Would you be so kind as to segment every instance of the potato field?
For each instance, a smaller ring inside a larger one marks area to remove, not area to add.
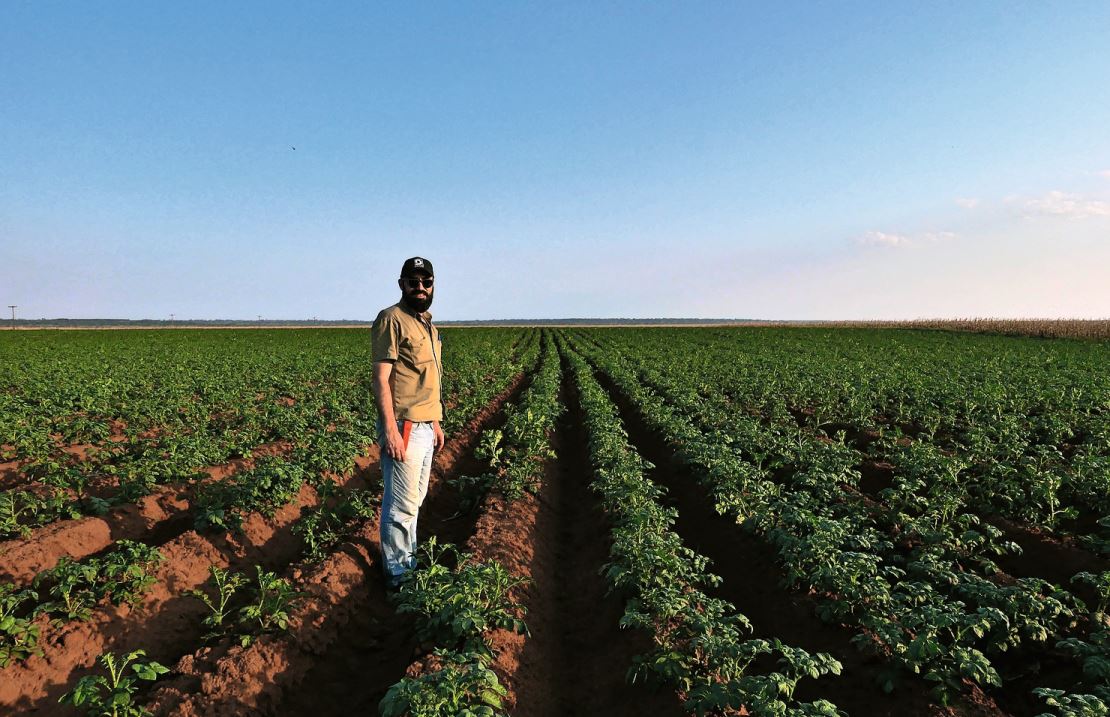
[[[377,534],[381,486],[367,329],[0,331],[0,715],[382,715],[386,717],[618,715],[1107,716],[1110,708],[1110,341],[1032,338],[904,329],[719,327],[715,328],[444,328],[445,448],[436,454],[429,495],[420,513],[421,563],[396,594],[385,593]]]

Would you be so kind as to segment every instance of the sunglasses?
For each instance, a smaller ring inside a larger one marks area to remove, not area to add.
[[[402,278],[408,289],[415,289],[419,287],[429,289],[433,287],[433,278],[429,277],[424,279],[418,278]]]

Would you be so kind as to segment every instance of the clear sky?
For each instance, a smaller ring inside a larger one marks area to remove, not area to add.
[[[1078,2],[523,3],[29,2],[0,2],[0,305],[18,304],[21,317],[368,319],[397,298],[395,279],[406,256],[426,255],[437,267],[437,319],[595,317],[850,318],[1110,316],[1110,2]]]

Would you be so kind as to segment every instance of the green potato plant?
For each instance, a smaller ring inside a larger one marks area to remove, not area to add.
[[[507,694],[495,673],[482,659],[470,654],[438,649],[432,654],[438,668],[414,678],[406,677],[391,687],[379,704],[379,714],[383,717],[508,717],[503,709],[502,698]]]
[[[145,650],[139,649],[119,657],[110,652],[99,656],[99,663],[109,671],[107,675],[88,675],[80,679],[75,687],[60,698],[59,702],[83,709],[86,714],[101,717],[145,717],[151,713],[144,707],[135,703],[134,696],[139,688],[137,680],[153,681],[170,670],[155,661],[139,660],[146,655]],[[128,674],[128,667],[133,674]]]
[[[33,619],[23,616],[21,608],[26,603],[35,603],[39,597],[35,591],[27,589],[20,590],[10,583],[0,583],[0,668],[7,667],[10,663],[24,660],[32,655],[41,655],[43,650],[39,646],[40,628],[33,623]]]

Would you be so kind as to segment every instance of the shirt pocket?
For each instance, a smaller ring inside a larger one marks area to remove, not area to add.
[[[422,337],[407,337],[401,341],[401,350],[404,357],[413,365],[419,365],[431,362],[435,359],[432,349],[432,343],[428,337],[420,336]]]

